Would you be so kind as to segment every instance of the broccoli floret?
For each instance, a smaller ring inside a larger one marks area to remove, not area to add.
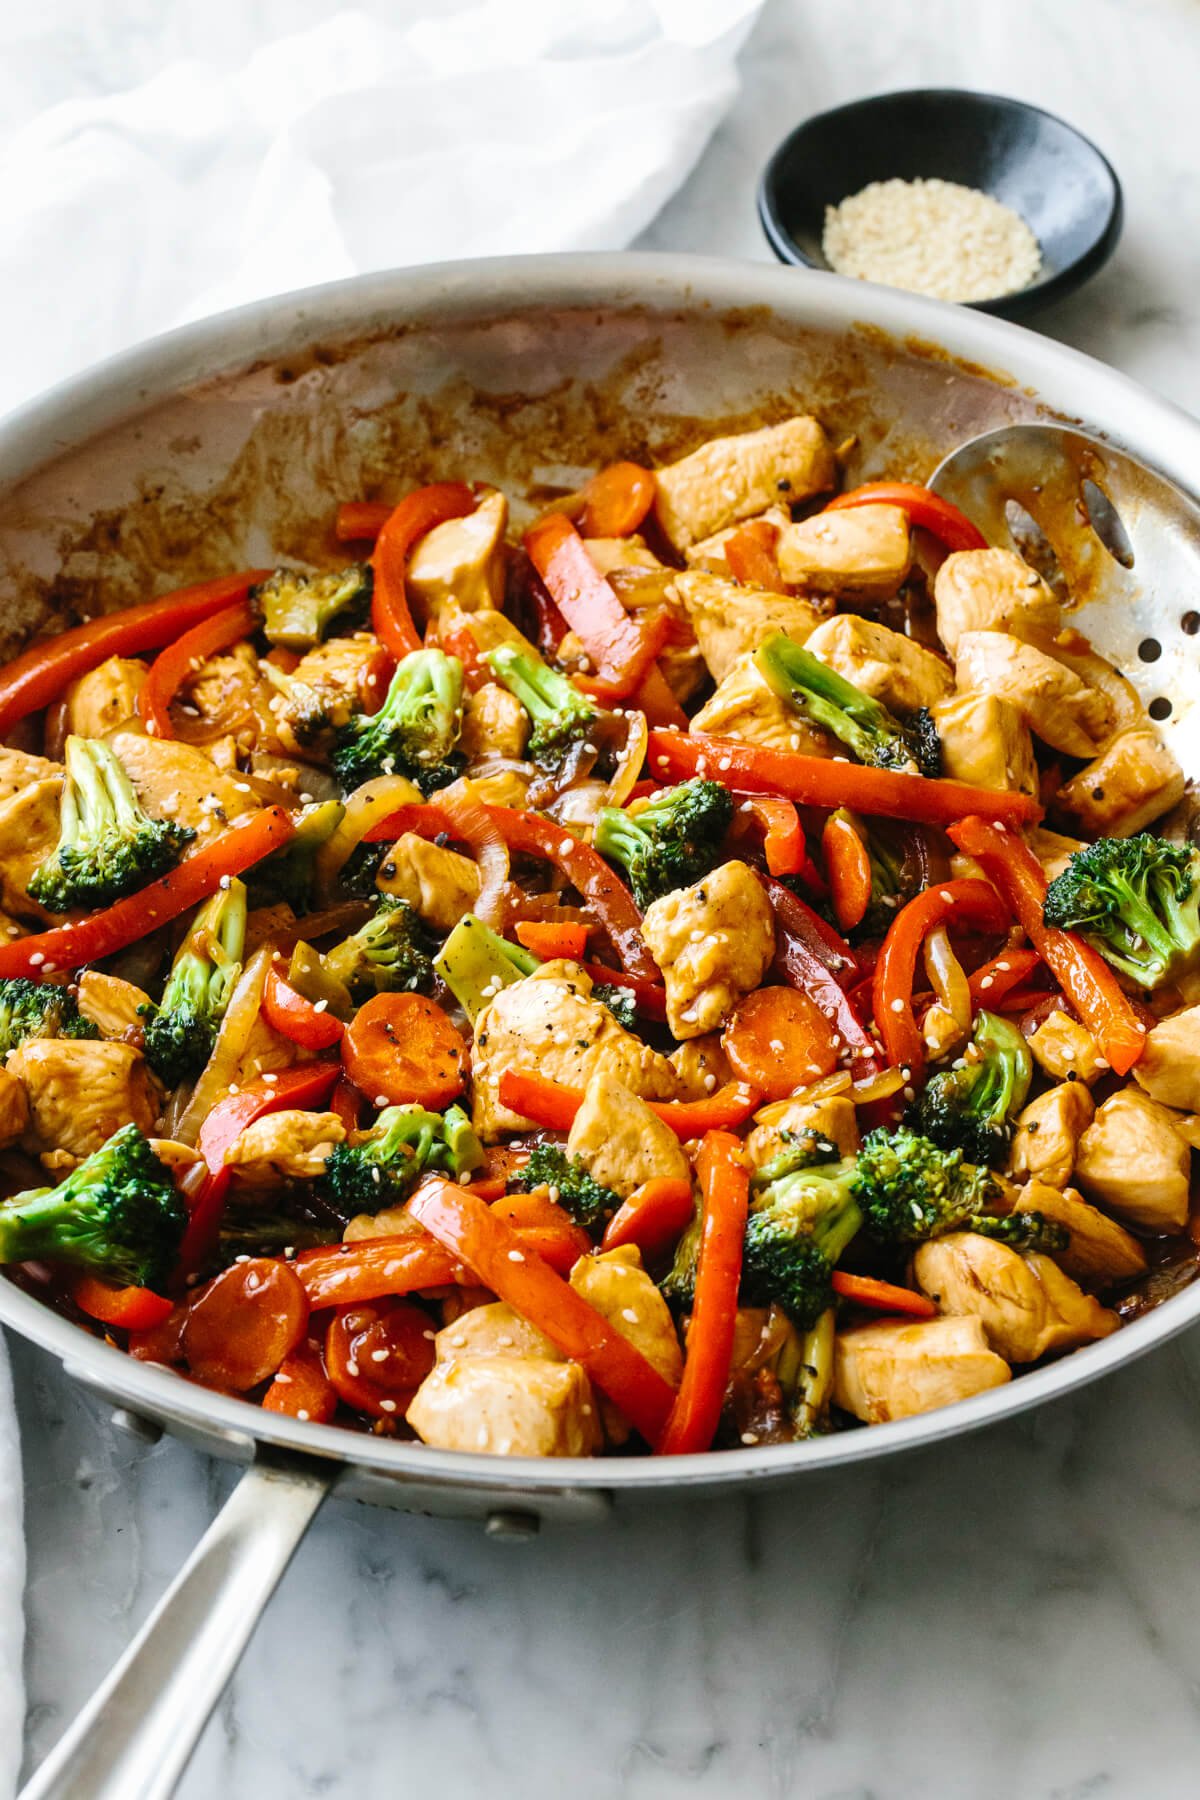
[[[525,1166],[511,1176],[510,1185],[526,1193],[546,1186],[554,1200],[568,1212],[576,1223],[590,1231],[601,1225],[619,1209],[621,1201],[616,1192],[596,1182],[579,1158],[570,1156],[558,1145],[540,1144],[534,1147]]]
[[[756,654],[756,663],[773,690],[816,725],[830,732],[864,764],[896,770],[914,770],[934,778],[941,773],[940,741],[930,713],[922,707],[903,723],[877,700],[869,696],[782,632],[765,641]]]
[[[295,817],[295,830],[287,843],[257,864],[246,876],[250,903],[254,908],[286,903],[298,916],[311,909],[314,897],[316,861],[319,852],[341,823],[346,811],[343,801],[333,799],[305,806]],[[366,846],[382,853],[387,846]]]
[[[1014,1118],[1026,1101],[1032,1077],[1032,1058],[1024,1038],[1016,1028],[992,1012],[983,1011],[977,1016],[972,1039],[975,1055],[970,1052],[962,1065],[933,1074],[910,1111],[909,1121],[915,1130],[944,1149],[959,1149],[969,1164],[990,1166],[1003,1163],[1012,1135]]]
[[[159,1006],[150,1010],[144,1029],[144,1050],[148,1063],[166,1086],[173,1087],[199,1072],[209,1058],[231,994],[241,970],[245,944],[248,893],[242,880],[234,878],[198,909],[173,962]]]
[[[733,802],[728,790],[718,782],[696,778],[659,793],[635,814],[623,808],[601,808],[595,817],[594,848],[625,869],[636,902],[643,910],[660,896],[691,884],[712,869],[720,858],[723,840],[732,820]]]
[[[335,1144],[326,1163],[323,1181],[334,1203],[346,1216],[364,1212],[373,1214],[404,1201],[426,1170],[437,1170],[457,1178],[481,1166],[485,1155],[464,1110],[452,1105],[444,1115],[429,1112],[417,1105],[398,1105],[380,1112],[368,1139],[355,1145]]]
[[[593,987],[591,997],[603,1004],[623,1027],[626,1031],[635,1032],[637,1023],[637,1009],[633,994],[629,989],[606,983],[596,983]]]
[[[463,674],[461,661],[436,649],[422,649],[411,653],[399,663],[382,707],[373,716],[357,715],[337,730],[332,762],[335,772],[346,792],[383,773],[405,774],[427,795],[454,780],[464,765],[464,759],[453,752],[461,729]]]
[[[1194,967],[1200,958],[1200,849],[1143,833],[1126,839],[1103,838],[1075,853],[1064,870],[1049,885],[1042,914],[1046,925],[1078,931],[1119,972],[1144,989],[1158,989]]]
[[[945,1149],[903,1125],[893,1131],[878,1129],[865,1138],[857,1157],[856,1192],[870,1232],[893,1246],[915,1244],[956,1231],[971,1231],[994,1238],[1020,1250],[1065,1248],[1067,1231],[1037,1212],[998,1213],[992,1209],[1001,1196],[1000,1186],[987,1168],[966,1162],[960,1149]]]
[[[862,1227],[863,1216],[856,1197],[854,1159],[810,1163],[806,1166],[786,1166],[804,1153],[800,1145],[765,1166],[755,1177],[753,1205],[745,1230],[740,1298],[743,1304],[765,1306],[778,1303],[801,1331],[809,1332],[833,1302],[831,1275],[840,1255]]]
[[[95,1038],[98,1034],[97,1027],[80,1013],[77,1002],[67,989],[50,983],[39,983],[24,977],[0,979],[0,1056],[5,1056],[28,1038]]]
[[[169,1173],[136,1125],[126,1124],[81,1163],[55,1188],[23,1192],[0,1207],[0,1264],[42,1259],[82,1268],[115,1285],[162,1289],[175,1266],[187,1220],[187,1208]]]
[[[568,678],[528,652],[521,651],[511,644],[502,644],[486,653],[483,659],[507,689],[519,700],[533,722],[528,748],[531,757],[548,769],[557,770],[574,744],[584,740],[600,716],[597,704],[581,692]]]
[[[381,897],[375,913],[359,930],[325,954],[324,963],[329,974],[344,984],[355,1001],[383,991],[417,992],[429,987],[433,961],[417,914],[409,903],[387,895]]]
[[[784,1387],[789,1399],[794,1431],[798,1440],[826,1434],[830,1428],[830,1409],[832,1401],[836,1334],[836,1311],[831,1305],[825,1309],[800,1340],[799,1362],[792,1381]]]
[[[302,652],[319,644],[335,621],[343,625],[364,623],[369,609],[373,590],[373,573],[369,564],[355,564],[339,571],[311,576],[281,567],[251,591],[251,598],[257,601],[262,611],[264,634],[271,643]]]
[[[533,973],[540,965],[540,959],[530,951],[499,936],[473,914],[467,913],[449,934],[434,962],[434,969],[468,1014],[472,1024],[501,989]]]
[[[64,748],[65,774],[60,813],[60,838],[55,850],[35,871],[28,884],[29,894],[52,912],[104,906],[150,883],[172,865],[195,832],[170,820],[152,820],[142,811],[126,772],[106,742],[69,735]]]

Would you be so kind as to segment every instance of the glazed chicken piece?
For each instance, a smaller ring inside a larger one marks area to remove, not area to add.
[[[678,1387],[682,1375],[683,1357],[673,1320],[664,1297],[642,1267],[639,1250],[632,1245],[579,1257],[569,1275],[570,1285],[648,1360],[672,1387]],[[627,1441],[631,1429],[621,1413],[603,1394],[598,1397],[606,1439],[617,1446]]]
[[[1027,832],[1027,842],[1042,866],[1048,883],[1064,870],[1073,855],[1085,846],[1081,840],[1038,826]]]
[[[719,1029],[742,997],[760,984],[775,954],[774,919],[770,904],[755,874],[745,863],[735,860],[723,864],[692,886],[672,892],[653,902],[643,917],[642,936],[662,971],[665,983],[668,1023],[673,1035],[681,1041]]]
[[[1034,1253],[1023,1257],[1003,1243],[975,1233],[961,1231],[920,1245],[913,1258],[913,1272],[918,1285],[946,1314],[979,1318],[992,1348],[1009,1363],[1022,1364],[1102,1338],[1118,1328],[1119,1318],[1080,1288],[1049,1256]]]
[[[63,764],[15,749],[0,747],[0,803],[17,796],[33,785],[45,781],[56,783],[60,791],[64,773]]]
[[[983,788],[1021,792],[1036,796],[1038,789],[1038,774],[1031,735],[1019,711],[1009,702],[992,695],[960,694],[938,701],[931,709],[942,748],[942,772],[945,777]]]
[[[553,1341],[506,1303],[497,1301],[471,1308],[460,1314],[451,1327],[439,1331],[435,1340],[436,1362],[451,1361],[475,1356],[486,1357],[501,1355],[525,1357],[554,1362],[565,1360]]]
[[[1200,1005],[1193,1005],[1162,1019],[1147,1034],[1145,1050],[1131,1072],[1139,1085],[1151,1098],[1166,1106],[1190,1113],[1200,1112]]]
[[[693,734],[735,737],[751,744],[808,755],[832,757],[842,749],[835,738],[803,718],[770,686],[751,652],[738,656],[719,682],[717,688],[692,719],[690,729]]]
[[[945,1317],[914,1323],[889,1321],[838,1332],[835,1351],[834,1398],[837,1405],[865,1423],[874,1424],[923,1414],[1011,1381],[1011,1369],[989,1346],[979,1319]]]
[[[1095,1040],[1085,1027],[1065,1012],[1056,1010],[1052,1012],[1027,1040],[1035,1061],[1042,1070],[1056,1081],[1076,1080],[1090,1084],[1108,1067],[1101,1057]]]
[[[6,911],[23,918],[44,921],[52,916],[28,894],[28,884],[38,866],[53,853],[59,838],[59,811],[62,780],[60,775],[53,778],[36,780],[0,803],[0,903]]]
[[[810,601],[740,584],[696,568],[678,574],[670,586],[686,612],[708,669],[719,684],[740,657],[753,653],[763,641],[781,629],[803,644],[820,622],[821,614]]]
[[[457,1356],[438,1361],[417,1390],[405,1417],[424,1443],[442,1449],[542,1457],[591,1455],[602,1443],[599,1412],[590,1382],[580,1364],[512,1354]],[[462,1326],[461,1319],[445,1329],[452,1334]]]
[[[62,1150],[81,1158],[100,1148],[120,1126],[131,1121],[148,1135],[152,1132],[159,1107],[156,1090],[140,1050],[115,1040],[29,1039],[7,1057],[7,1072],[22,1082],[30,1103],[30,1121],[24,1145],[35,1154]]]
[[[365,696],[379,680],[384,669],[378,642],[369,632],[334,638],[306,652],[288,678],[276,676],[270,663],[262,664],[263,675],[274,691],[269,702],[270,715],[281,746],[288,754],[311,758],[330,728],[337,729],[363,709]]]
[[[150,996],[135,984],[94,969],[87,969],[80,975],[77,996],[80,1013],[96,1025],[103,1037],[132,1043],[140,1047],[145,1021],[151,1008]]]
[[[733,1071],[722,1046],[720,1033],[712,1033],[685,1042],[677,1047],[668,1058],[677,1078],[677,1097],[681,1100],[701,1100],[733,1078]]]
[[[259,1188],[280,1186],[291,1180],[315,1180],[322,1176],[332,1147],[346,1138],[346,1127],[337,1114],[283,1109],[251,1122],[226,1152],[225,1161],[238,1185]]]
[[[498,608],[503,601],[505,579],[504,538],[508,520],[508,502],[498,490],[488,490],[472,514],[440,524],[417,543],[409,561],[406,584],[419,612],[432,619],[450,601],[465,613]]]
[[[752,1166],[758,1167],[768,1162],[788,1148],[801,1133],[812,1132],[834,1144],[842,1157],[852,1157],[857,1153],[860,1143],[856,1109],[852,1101],[840,1094],[816,1100],[790,1099],[773,1111],[769,1121],[754,1126],[747,1137],[745,1146],[747,1157]]]
[[[1102,1291],[1117,1282],[1132,1279],[1145,1272],[1147,1263],[1142,1247],[1128,1231],[1087,1202],[1075,1190],[1034,1179],[1019,1193],[1013,1210],[1035,1212],[1064,1226],[1071,1233],[1067,1247],[1047,1253],[1064,1272],[1088,1292]]]
[[[640,1184],[655,1178],[691,1180],[691,1167],[674,1132],[636,1095],[610,1071],[599,1068],[588,1083],[581,1106],[573,1122],[567,1140],[568,1153],[582,1161],[597,1182],[626,1199]]]
[[[30,1122],[30,1111],[27,1093],[21,1079],[6,1069],[0,1068],[0,1148],[7,1148],[21,1140],[28,1130]]]
[[[872,620],[852,614],[839,614],[825,621],[809,636],[805,647],[847,680],[898,714],[908,713],[922,707],[930,707],[953,691],[953,675],[941,658],[900,634]]]
[[[859,594],[881,599],[894,595],[908,575],[912,557],[911,536],[907,514],[895,505],[875,504],[820,514],[797,523],[787,523],[780,529],[775,545],[775,556],[783,579],[810,592]]]
[[[273,689],[261,671],[258,658],[251,644],[243,643],[208,659],[184,682],[179,695],[182,710],[216,732],[229,734],[241,753],[256,749],[276,753],[282,746],[273,705]]]
[[[144,809],[152,818],[171,819],[194,830],[200,839],[219,831],[242,815],[259,810],[259,803],[249,785],[235,775],[221,772],[201,749],[175,740],[157,739],[122,729],[111,738],[111,748],[126,771]]]
[[[1014,706],[1032,732],[1050,747],[1070,756],[1090,759],[1097,755],[1112,734],[1114,719],[1109,699],[1101,690],[1086,683],[1079,674],[1041,649],[999,631],[967,631],[958,640],[956,654],[956,681],[959,692],[989,695],[1003,699]]]
[[[688,547],[683,554],[689,567],[708,571],[728,579],[733,579],[724,549],[731,537],[743,528],[742,523],[731,525]],[[755,524],[768,524],[778,530],[792,523],[790,510],[774,505],[755,518]]]
[[[586,1088],[597,1071],[605,1070],[643,1098],[668,1099],[675,1095],[675,1075],[666,1059],[623,1028],[605,1005],[592,997],[592,981],[577,964],[550,960],[528,977],[503,989],[476,1020],[473,1060],[473,1122],[478,1135],[491,1142],[504,1133],[530,1127],[531,1122],[499,1104],[499,1078],[504,1069],[526,1070],[577,1088]]]
[[[529,717],[520,701],[501,684],[489,682],[465,697],[459,749],[470,761],[486,755],[523,758],[530,728]]]
[[[1011,1172],[1017,1180],[1029,1178],[1062,1189],[1071,1180],[1079,1138],[1093,1119],[1095,1108],[1089,1089],[1082,1080],[1059,1084],[1040,1095],[1027,1105],[1017,1119],[1010,1155]]]
[[[80,677],[69,686],[66,693],[66,713],[64,733],[93,738],[105,737],[136,718],[138,696],[147,676],[147,665],[142,660],[112,656]]]
[[[659,524],[678,553],[730,525],[765,512],[770,506],[789,505],[832,488],[837,475],[832,449],[820,425],[813,417],[797,416],[772,427],[710,440],[686,457],[656,472],[657,494],[655,509]]]
[[[977,631],[1021,633],[1023,626],[1055,631],[1061,612],[1050,588],[1022,557],[1004,548],[953,552],[941,565],[933,582],[938,634],[949,656],[957,661],[959,643],[964,634]]]
[[[443,932],[449,932],[465,914],[472,910],[478,898],[481,884],[478,868],[472,859],[411,833],[405,833],[397,840],[379,869],[376,884],[380,891],[409,903],[427,924]]]
[[[1183,771],[1173,755],[1150,724],[1119,733],[1098,758],[1074,775],[1055,795],[1055,808],[1073,815],[1088,836],[1128,837],[1144,830],[1182,800],[1185,787]]]
[[[1132,1084],[1116,1092],[1098,1108],[1094,1119],[1079,1139],[1074,1172],[1077,1184],[1089,1198],[1133,1224],[1153,1232],[1179,1231],[1188,1223],[1191,1152],[1176,1127],[1175,1114]]]

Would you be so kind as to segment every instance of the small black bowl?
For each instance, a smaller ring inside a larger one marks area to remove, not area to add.
[[[1117,244],[1123,220],[1122,190],[1115,171],[1097,147],[1064,121],[1038,108],[1010,98],[956,89],[916,89],[874,96],[815,115],[793,131],[773,154],[760,183],[757,209],[766,235],[780,261],[828,270],[821,246],[826,210],[874,181],[939,177],[981,190],[1018,212],[1038,237],[1043,266],[1035,281],[1015,294],[969,303],[982,311],[1017,319],[1074,290],[1102,266]]]

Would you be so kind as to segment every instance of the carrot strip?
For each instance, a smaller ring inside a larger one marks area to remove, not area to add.
[[[738,1138],[717,1130],[706,1134],[696,1163],[702,1201],[702,1232],[697,1267],[694,1304],[688,1334],[683,1379],[657,1450],[664,1455],[694,1454],[709,1449],[718,1425],[731,1364],[750,1182]]]

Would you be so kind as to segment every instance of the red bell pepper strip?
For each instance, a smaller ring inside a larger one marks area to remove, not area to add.
[[[335,518],[335,536],[339,542],[371,541],[377,538],[394,509],[388,502],[357,501],[343,503],[338,506]]]
[[[515,923],[516,938],[524,947],[543,960],[563,959],[579,961],[585,953],[589,929],[586,924],[522,920]]]
[[[660,973],[642,937],[640,915],[629,891],[596,851],[553,821],[526,811],[491,805],[484,808],[512,852],[543,858],[557,866],[598,915],[628,973],[653,982]]]
[[[357,1129],[360,1124],[366,1098],[344,1074],[339,1078],[327,1103],[327,1108],[340,1119],[347,1132]]]
[[[491,1203],[495,1214],[518,1231],[527,1247],[533,1248],[560,1273],[568,1274],[580,1256],[588,1254],[594,1247],[588,1232],[575,1223],[565,1209],[551,1199],[548,1186],[529,1191],[495,1196]],[[482,1201],[488,1197],[482,1185],[472,1180],[471,1193]]]
[[[702,1220],[693,1309],[687,1335],[684,1369],[680,1387],[658,1447],[659,1454],[674,1455],[704,1452],[710,1448],[720,1419],[731,1364],[749,1196],[749,1178],[739,1140],[727,1132],[713,1131],[705,1135],[696,1164],[702,1199]]]
[[[916,1079],[925,1063],[924,1041],[913,1010],[913,985],[917,959],[926,936],[937,925],[951,922],[967,924],[988,933],[1003,933],[1011,923],[1008,909],[990,884],[970,877],[935,885],[916,896],[894,916],[880,951],[873,978],[873,1013],[890,1065],[909,1070]]]
[[[1021,838],[996,826],[990,816],[966,818],[948,831],[953,842],[966,854],[976,859],[995,886],[1098,1044],[1104,1057],[1116,1073],[1123,1076],[1144,1053],[1147,1030],[1104,958],[1075,933],[1047,926],[1042,918],[1047,882],[1039,860]]]
[[[998,1003],[1020,987],[1039,965],[1041,958],[1036,951],[1025,946],[1004,950],[995,958],[979,967],[969,976],[968,983],[972,1001],[976,1007],[995,1008]]]
[[[877,481],[866,484],[834,498],[824,510],[839,510],[871,504],[887,504],[897,506],[907,513],[910,523],[929,531],[950,551],[978,550],[988,548],[987,540],[970,519],[956,507],[929,489],[917,484],[895,481]]]
[[[170,643],[200,621],[245,597],[252,585],[267,578],[271,570],[251,569],[178,590],[164,596],[97,618],[32,645],[0,671],[0,737],[6,736],[16,722],[52,703],[69,683],[114,655],[134,656]]]
[[[791,590],[783,578],[775,554],[777,528],[767,521],[755,520],[745,525],[724,542],[724,552],[726,563],[735,580],[781,594],[789,594]]]
[[[582,491],[583,508],[579,523],[584,537],[601,538],[626,537],[636,532],[653,505],[656,497],[657,485],[653,472],[631,461],[619,461],[604,468],[588,480]]]
[[[579,1363],[651,1446],[656,1444],[673,1405],[674,1389],[633,1345],[539,1257],[524,1249],[517,1232],[467,1189],[437,1178],[420,1189],[410,1203],[410,1211],[446,1249],[469,1265],[483,1284],[549,1337],[566,1357]]]
[[[694,1202],[691,1182],[682,1178],[658,1177],[642,1183],[609,1220],[603,1235],[602,1247],[604,1251],[631,1244],[636,1245],[644,1255],[652,1257],[663,1253],[674,1244],[693,1217]]]
[[[267,1024],[290,1042],[314,1051],[330,1048],[341,1041],[345,1028],[341,1020],[327,1010],[324,1004],[315,1004],[302,995],[273,967],[267,971],[262,1000],[262,1015]]]
[[[684,778],[699,774],[723,783],[734,791],[784,794],[798,803],[832,810],[843,806],[868,814],[943,826],[979,812],[1009,824],[1033,823],[1043,815],[1040,805],[1027,795],[974,788],[962,783],[748,745],[736,739],[691,735],[656,729],[649,734],[648,761],[653,774]]]
[[[850,931],[862,923],[870,904],[872,885],[871,865],[867,848],[852,822],[843,811],[836,811],[827,817],[822,834],[822,850],[829,881],[834,915],[841,930]]]
[[[224,1161],[227,1152],[254,1120],[278,1110],[309,1107],[324,1098],[341,1074],[341,1063],[332,1060],[310,1062],[282,1071],[271,1081],[259,1077],[217,1103],[203,1120],[198,1135],[197,1146],[209,1171],[196,1194],[181,1248],[177,1271],[180,1279],[193,1272],[205,1258],[215,1240],[230,1176]]]
[[[211,657],[253,635],[259,624],[258,612],[250,600],[246,599],[229,606],[201,621],[162,650],[154,662],[136,698],[137,711],[150,735],[170,739],[176,735],[170,716],[170,705],[189,676]]]
[[[851,1059],[853,1073],[857,1079],[880,1071],[884,1066],[877,1047],[853,1005],[846,989],[857,981],[859,969],[852,951],[801,901],[779,882],[769,881],[765,885],[776,919],[776,968],[786,982],[809,996],[834,1027]],[[834,938],[841,948],[833,951],[828,938]]]
[[[627,990],[632,994],[637,1011],[647,1018],[666,1020],[666,1000],[665,987],[658,983],[601,964],[588,962],[582,965],[594,983],[614,985]]]
[[[645,1102],[649,1107],[683,1142],[701,1136],[706,1130],[739,1127],[762,1104],[763,1094],[745,1082],[732,1080],[701,1101]],[[500,1075],[498,1090],[500,1104],[548,1129],[568,1132],[583,1101],[584,1091],[539,1075],[507,1068]]]
[[[64,969],[76,969],[117,952],[205,900],[219,887],[222,877],[238,875],[290,840],[295,828],[292,818],[281,808],[269,807],[233,826],[188,855],[174,869],[145,888],[80,921],[0,945],[0,976],[42,976]]]
[[[596,668],[598,680],[610,685],[615,699],[632,697],[649,671],[659,648],[626,611],[610,583],[599,573],[573,523],[561,513],[548,513],[525,533],[525,549],[555,604],[583,644]]]
[[[925,1295],[892,1283],[835,1269],[830,1279],[835,1295],[871,1310],[923,1319],[938,1317],[937,1306]]]
[[[173,1311],[174,1304],[172,1300],[141,1286],[114,1287],[91,1275],[77,1277],[72,1286],[71,1297],[79,1310],[98,1322],[132,1331],[152,1330],[162,1325]]]
[[[398,661],[421,646],[421,639],[411,618],[406,591],[408,557],[417,542],[436,526],[472,513],[476,505],[471,489],[458,481],[430,485],[410,493],[392,510],[379,533],[371,560],[375,578],[372,602],[372,625],[376,635]]]
[[[302,1250],[291,1265],[304,1286],[313,1310],[362,1303],[455,1285],[473,1285],[472,1271],[423,1231],[414,1229],[408,1232]],[[514,1228],[523,1247],[540,1255],[553,1266],[568,1272],[581,1252],[574,1228],[520,1225]],[[486,1203],[485,1183],[471,1186],[475,1197]]]
[[[476,640],[468,625],[461,619],[451,623],[440,622],[437,627],[437,642],[447,654],[458,658],[463,668],[464,683],[472,694],[496,680],[493,673],[481,660]]]
[[[778,796],[752,795],[740,801],[740,810],[756,819],[764,829],[763,849],[768,871],[773,876],[802,875],[808,884],[824,891],[825,885],[809,856],[799,815],[793,802]]]

